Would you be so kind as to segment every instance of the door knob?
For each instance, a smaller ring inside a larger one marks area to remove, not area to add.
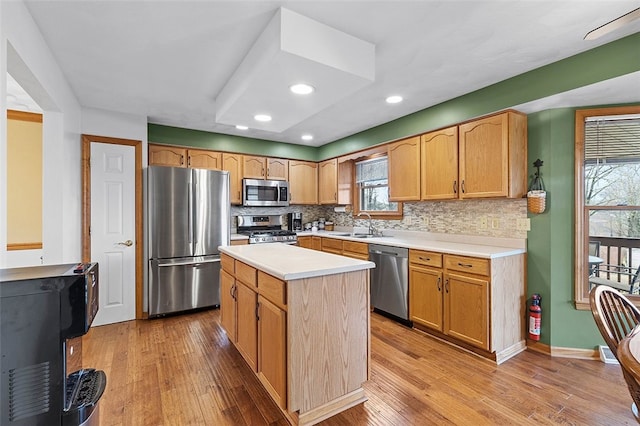
[[[133,244],[132,240],[127,240],[123,242],[119,242],[116,244],[120,245],[123,245],[129,247],[133,245]]]

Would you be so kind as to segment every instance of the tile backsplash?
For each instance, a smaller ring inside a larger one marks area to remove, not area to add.
[[[523,199],[442,201],[416,202],[403,202],[403,220],[373,220],[373,224],[376,229],[410,230],[414,231],[513,238],[527,238],[527,231],[518,226],[518,219],[527,219],[527,199]],[[290,212],[299,211],[303,213],[303,223],[310,222],[321,217],[334,222],[335,226],[353,226],[364,227],[368,226],[368,219],[363,217],[354,219],[351,213],[338,213],[334,211],[333,206],[293,206],[286,208],[264,208],[232,206],[231,213],[233,217],[232,229],[236,226],[235,215],[285,215]]]

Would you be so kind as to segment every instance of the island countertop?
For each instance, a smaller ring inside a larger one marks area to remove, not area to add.
[[[270,243],[268,244],[256,244],[219,247],[220,251],[284,281],[322,276],[374,268],[375,264],[369,261],[365,261],[280,243]]]

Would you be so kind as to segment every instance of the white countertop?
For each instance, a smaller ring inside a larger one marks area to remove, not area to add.
[[[387,230],[383,231],[383,236],[370,238],[358,238],[342,235],[349,231],[333,230],[335,231],[318,231],[314,233],[310,231],[297,232],[297,236],[319,236],[375,244],[423,250],[434,251],[451,254],[487,258],[496,258],[526,253],[526,239],[503,238],[435,233],[408,231],[399,231]],[[359,232],[366,232],[366,230],[355,229]]]
[[[219,246],[220,251],[269,274],[285,281],[306,278],[329,275],[368,269],[376,267],[373,262],[360,260],[281,243],[271,243],[267,244],[256,244],[229,246]]]

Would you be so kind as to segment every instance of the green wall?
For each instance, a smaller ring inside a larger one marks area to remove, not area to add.
[[[154,124],[148,124],[148,142],[155,143],[177,145],[221,151],[286,158],[290,158],[303,160],[316,161],[317,148],[305,146],[230,135],[209,132]]]
[[[148,140],[154,142],[261,155],[317,161],[338,156],[382,143],[446,126],[527,102],[640,70],[640,32],[624,38],[548,65],[390,122],[316,148],[150,124]],[[554,347],[591,348],[603,343],[589,311],[576,311],[573,304],[573,190],[574,186],[573,175],[574,108],[559,108],[528,115],[528,153],[529,175],[533,174],[532,162],[539,158],[545,162],[541,171],[548,193],[547,208],[544,214],[531,215],[531,230],[528,235],[528,295],[538,292],[542,297],[543,315],[541,341]]]

